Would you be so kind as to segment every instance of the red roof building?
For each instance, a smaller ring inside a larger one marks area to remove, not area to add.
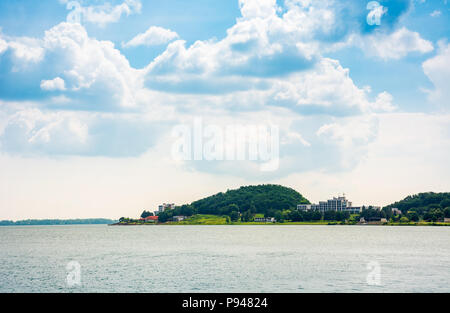
[[[144,219],[147,223],[148,222],[152,221],[157,222],[158,220],[158,216],[149,216]]]

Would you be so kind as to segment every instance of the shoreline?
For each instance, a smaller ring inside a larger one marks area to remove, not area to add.
[[[359,224],[332,222],[297,222],[275,223],[242,222],[232,223],[194,223],[172,222],[168,222],[166,223],[144,223],[126,224],[124,223],[108,224],[108,226],[304,226],[370,226],[399,226],[403,227],[412,226],[425,226],[446,227],[450,226],[450,223],[430,222],[408,223],[396,223],[374,224]]]

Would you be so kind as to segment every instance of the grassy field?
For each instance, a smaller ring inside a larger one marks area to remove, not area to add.
[[[180,222],[169,222],[166,224],[175,225],[226,225],[226,217],[211,215],[194,215],[188,219]]]

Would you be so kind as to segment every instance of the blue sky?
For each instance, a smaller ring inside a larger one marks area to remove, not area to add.
[[[367,9],[370,1],[248,0],[143,1],[139,0],[45,0],[5,0],[0,2],[0,168],[5,175],[0,176],[0,218],[50,217],[97,216],[115,217],[126,206],[131,214],[136,208],[156,206],[160,202],[189,202],[203,195],[250,183],[283,183],[303,192],[314,202],[344,191],[356,202],[383,205],[412,193],[431,190],[447,192],[450,185],[448,161],[450,132],[450,44],[450,4],[445,0],[387,0],[375,2],[375,9]],[[173,127],[199,119],[223,127],[234,123],[276,125],[280,128],[280,167],[275,171],[263,174],[253,162],[193,161],[180,162],[170,159]],[[370,14],[379,18],[379,23],[368,23]],[[154,190],[150,193],[142,186],[147,184]]]

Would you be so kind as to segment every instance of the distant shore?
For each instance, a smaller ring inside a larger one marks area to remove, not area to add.
[[[44,226],[49,225],[49,226],[53,225],[57,226],[58,225],[106,225],[115,223],[119,222],[117,220],[102,218],[90,218],[88,219],[32,219],[15,221],[7,220],[0,221],[0,226]]]
[[[352,222],[330,221],[321,220],[319,221],[309,221],[295,222],[287,221],[279,223],[279,222],[272,223],[266,222],[235,222],[227,221],[226,217],[210,215],[196,215],[182,221],[174,222],[176,221],[170,221],[162,223],[134,221],[132,222],[120,222],[111,224],[108,226],[152,226],[171,225],[175,226],[186,225],[212,225],[249,226],[265,225],[269,226],[274,225],[314,225],[319,226],[330,225],[347,225],[370,226],[450,226],[450,223],[436,222],[424,222],[426,221],[402,223],[398,222],[376,223],[369,223],[365,224]]]

